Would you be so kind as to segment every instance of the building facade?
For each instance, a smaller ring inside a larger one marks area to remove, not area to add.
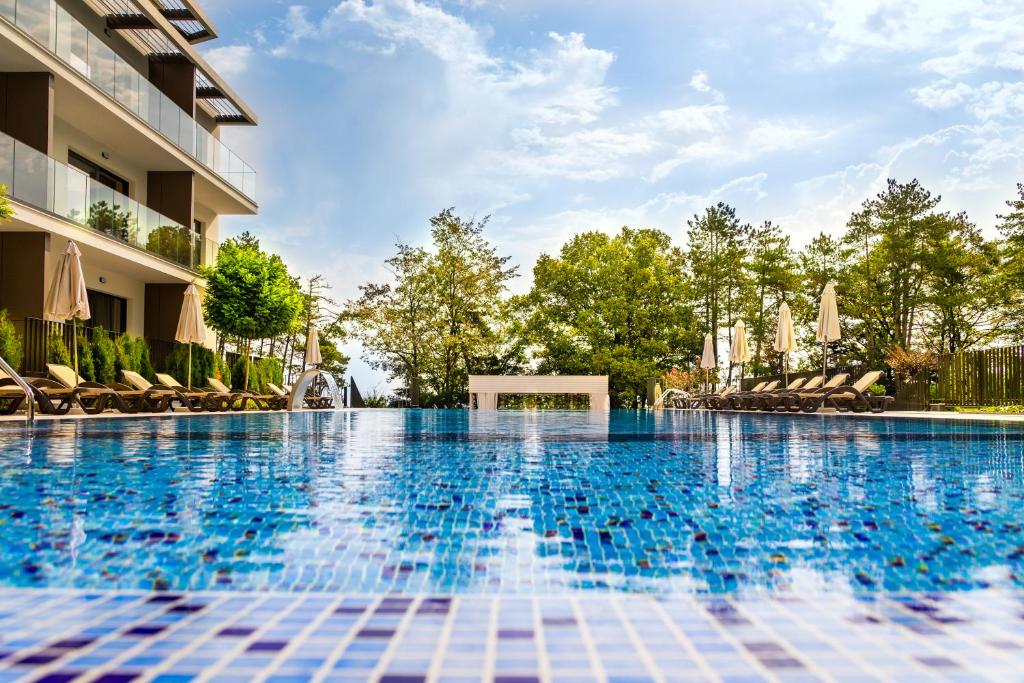
[[[171,345],[184,290],[191,281],[203,286],[196,269],[215,260],[220,216],[256,214],[255,172],[218,138],[224,125],[256,125],[255,115],[196,51],[195,44],[217,37],[215,28],[194,0],[0,0],[0,183],[7,187],[15,218],[0,225],[0,310],[5,308],[26,341],[25,371],[37,371],[44,302],[57,259],[71,238],[79,245],[94,317],[86,325],[148,338],[156,356]]]

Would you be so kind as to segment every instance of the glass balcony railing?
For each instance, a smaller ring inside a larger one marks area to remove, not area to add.
[[[93,83],[171,142],[255,201],[256,174],[254,170],[177,105],[95,35],[90,32],[53,0],[0,0],[0,16],[15,25]]]
[[[196,269],[199,265],[212,264],[216,258],[217,244],[211,240],[199,237],[190,229],[92,179],[77,169],[68,166],[0,132],[0,184],[5,185],[11,198],[50,212],[77,224],[190,269]]]

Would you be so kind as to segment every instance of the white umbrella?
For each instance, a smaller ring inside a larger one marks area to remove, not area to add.
[[[784,364],[785,382],[788,386],[788,356],[796,347],[796,340],[793,325],[791,312],[787,303],[783,302],[779,307],[778,318],[778,323],[774,347],[775,351],[784,355]]]
[[[74,241],[69,240],[65,251],[59,258],[51,285],[45,301],[44,316],[50,320],[63,321],[71,320],[73,327],[73,351],[75,378],[76,386],[79,380],[78,371],[77,329],[76,320],[88,320],[91,316],[86,285],[81,263],[81,252]]]
[[[741,318],[736,322],[734,335],[729,357],[730,363],[741,363],[741,369],[740,382],[742,383],[745,367],[745,363],[751,360],[745,332],[745,325]]]
[[[710,388],[710,382],[709,377],[711,368],[717,368],[717,364],[715,356],[714,341],[712,334],[708,333],[705,338],[704,349],[700,364],[700,367],[706,371],[706,380]]]
[[[175,336],[176,341],[189,345],[188,352],[188,368],[187,387],[191,389],[192,359],[192,343],[206,343],[206,331],[203,319],[199,289],[193,284],[189,284],[184,293],[183,301]]]
[[[310,325],[307,336],[304,360],[304,365],[315,365],[322,362],[322,358],[318,338],[318,333],[314,325]]]
[[[827,354],[828,344],[841,338],[840,324],[834,283],[830,282],[824,288],[820,304],[816,338],[818,342],[823,344],[823,375],[827,374]]]

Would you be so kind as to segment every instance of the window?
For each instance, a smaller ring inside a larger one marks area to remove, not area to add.
[[[88,299],[92,315],[89,325],[96,327],[102,327],[108,331],[117,334],[122,334],[126,332],[127,307],[128,303],[126,299],[112,295],[87,289]]]
[[[128,196],[129,186],[127,181],[71,150],[68,151],[68,161],[69,165],[83,172],[91,178],[104,185],[123,195]]]

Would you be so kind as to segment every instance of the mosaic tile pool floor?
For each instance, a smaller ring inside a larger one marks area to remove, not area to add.
[[[1024,597],[999,591],[909,595],[762,596],[757,598],[679,596],[671,597],[590,595],[522,598],[474,596],[423,597],[221,593],[164,594],[34,590],[0,591],[0,681],[101,681],[105,683],[150,680],[172,683],[191,681],[379,681],[387,683],[490,681],[502,683],[610,681],[614,682],[667,681],[1024,681]]]
[[[1024,426],[1009,424],[714,414],[469,413],[458,411],[359,411],[353,412],[51,422],[29,432],[15,425],[0,428],[0,680],[125,682],[134,680],[189,681],[530,681],[1024,681]]]

